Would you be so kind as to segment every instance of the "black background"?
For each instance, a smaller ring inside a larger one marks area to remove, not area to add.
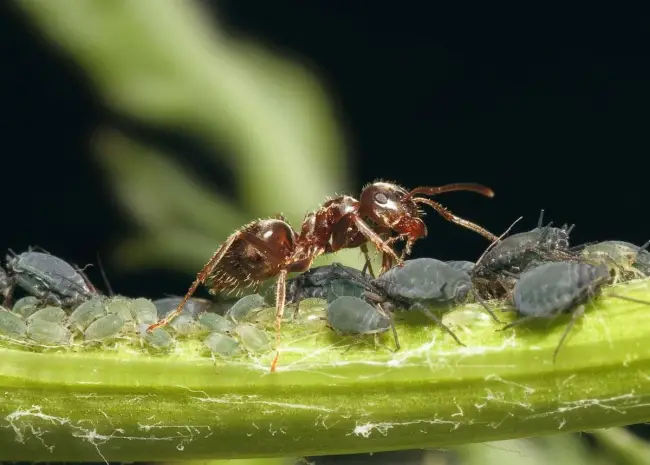
[[[534,227],[540,207],[556,225],[575,222],[574,243],[616,238],[641,244],[650,238],[648,203],[648,115],[650,92],[648,13],[636,11],[584,10],[504,10],[441,6],[338,1],[276,2],[230,0],[220,4],[220,16],[229,28],[266,41],[268,45],[306,60],[325,79],[345,126],[356,175],[356,189],[376,178],[390,179],[408,187],[475,181],[492,187],[497,195],[491,201],[469,193],[448,194],[437,198],[456,213],[500,234],[519,215],[524,215],[520,228]],[[97,124],[116,118],[102,108],[81,71],[32,30],[31,26],[8,1],[0,2],[0,131],[3,193],[0,247],[21,251],[34,244],[76,263],[95,262],[97,252],[106,253],[112,240],[125,233],[127,227],[91,159],[89,141]],[[444,259],[477,257],[487,244],[481,237],[446,222],[433,213],[427,216],[430,237],[416,245],[415,256],[429,255]],[[189,276],[149,271],[137,278],[110,273],[118,292],[154,296],[185,291]],[[135,132],[183,154],[195,148],[183,135],[165,134],[153,128],[136,128]]]

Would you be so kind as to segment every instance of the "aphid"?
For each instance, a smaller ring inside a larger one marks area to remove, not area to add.
[[[38,310],[39,301],[37,297],[32,296],[28,296],[20,299],[16,301],[11,311],[16,314],[25,319]]]
[[[472,274],[477,277],[492,276],[499,273],[514,274],[522,271],[529,267],[536,261],[544,261],[549,258],[568,258],[569,236],[574,226],[565,225],[561,228],[554,228],[549,224],[543,227],[543,220],[544,210],[541,210],[537,227],[530,231],[514,234],[493,244],[486,252],[480,261],[474,268]]]
[[[124,325],[125,322],[120,315],[113,313],[96,320],[88,326],[84,332],[84,339],[87,341],[103,340],[117,336]]]
[[[475,266],[475,263],[470,261],[460,260],[455,260],[453,261],[447,261],[446,263],[450,266],[461,271],[468,273],[472,272]]]
[[[9,311],[1,307],[0,308],[0,335],[13,339],[25,337],[27,330],[27,325],[20,317]]]
[[[337,298],[328,305],[326,311],[328,325],[339,335],[354,335],[379,334],[387,331],[392,328],[396,347],[396,351],[400,349],[399,339],[390,314],[379,307],[370,305],[368,302],[357,297],[349,296],[342,296]]]
[[[157,310],[157,319],[163,319],[175,310],[179,304],[183,299],[183,297],[177,296],[171,296],[155,300],[153,302]],[[212,306],[212,302],[210,300],[198,298],[190,298],[184,306],[184,312],[188,313],[192,318],[196,318],[201,313],[205,312]]]
[[[220,315],[213,313],[206,313],[201,314],[198,318],[198,322],[202,325],[207,329],[211,331],[215,331],[223,333],[230,332],[234,330],[235,324],[226,318]]]
[[[81,271],[60,258],[46,253],[30,251],[17,255],[13,253],[7,256],[7,269],[10,279],[7,300],[11,298],[14,287],[18,286],[28,293],[52,305],[63,307],[74,307],[98,294],[98,292]]]
[[[41,344],[52,345],[66,345],[70,343],[72,338],[70,331],[58,323],[50,321],[37,319],[30,323],[27,328],[27,336],[32,340]]]
[[[88,326],[96,320],[107,315],[107,314],[104,304],[106,299],[102,296],[97,296],[78,306],[70,315],[68,320],[71,327],[81,332],[85,331]]]
[[[65,311],[59,307],[46,307],[31,314],[27,319],[28,322],[39,321],[47,321],[55,323],[63,323],[67,315]]]
[[[332,282],[339,280],[345,280],[349,282],[351,276],[354,276],[361,280],[366,279],[365,274],[357,269],[340,264],[334,265],[326,265],[312,268],[287,281],[287,294],[286,303],[298,305],[301,300],[312,298],[326,299],[331,289]]]
[[[3,304],[6,305],[10,297],[13,288],[12,281],[10,277],[4,268],[0,267],[0,293],[3,297]]]
[[[233,338],[219,332],[213,332],[207,336],[203,343],[212,353],[227,357],[233,355],[239,351],[239,343]]]
[[[473,293],[477,299],[496,322],[500,322],[491,309],[474,290],[470,275],[443,262],[432,258],[420,258],[407,261],[403,267],[391,269],[372,282],[373,286],[381,292],[367,292],[367,297],[377,302],[386,302],[392,307],[402,308],[411,311],[420,311],[453,337],[458,344],[464,345],[458,338],[428,307],[432,305],[449,304],[457,304],[463,301],[469,292]]]
[[[247,351],[255,353],[266,351],[271,347],[271,341],[266,332],[250,324],[243,323],[236,326],[233,331],[238,337],[242,345]]]
[[[162,328],[158,328],[151,332],[147,332],[148,325],[144,324],[139,327],[139,331],[143,338],[145,342],[153,348],[159,350],[165,349],[169,347],[173,344],[174,340],[171,336],[166,330]]]
[[[249,286],[257,287],[264,281],[277,276],[276,293],[276,347],[279,348],[281,327],[286,298],[286,281],[288,272],[303,272],[309,269],[316,258],[325,253],[332,253],[345,248],[360,248],[367,257],[367,243],[371,241],[384,255],[384,268],[389,267],[394,259],[400,265],[415,241],[428,235],[418,204],[428,204],[446,219],[473,230],[492,240],[495,236],[482,228],[452,214],[438,203],[417,194],[434,195],[446,192],[464,190],[473,191],[490,197],[494,194],[489,188],[475,184],[455,184],[439,187],[421,187],[408,191],[392,183],[376,182],[362,189],[360,200],[344,195],[328,200],[317,211],[306,214],[299,233],[281,217],[253,221],[231,234],[205,265],[176,309],[165,318],[151,326],[149,330],[165,325],[181,312],[186,302],[201,284],[205,284],[211,294],[236,291]],[[397,256],[390,243],[402,239],[407,241],[401,258]],[[279,356],[279,349],[271,365],[271,371],[275,371]],[[381,236],[396,232],[398,236],[384,241]]]
[[[264,298],[258,294],[250,294],[239,299],[226,313],[226,317],[230,318],[234,323],[239,323],[246,320],[254,310],[266,307],[267,304]]]
[[[521,318],[505,326],[503,330],[538,318],[552,318],[562,313],[571,312],[573,317],[568,324],[554,352],[553,358],[554,362],[565,339],[579,317],[584,314],[584,307],[587,302],[600,294],[603,285],[609,284],[612,280],[608,267],[604,264],[596,266],[584,263],[566,262],[549,262],[523,273],[518,280],[515,286],[513,296],[513,303]],[[614,294],[608,294],[614,297],[641,303],[650,303],[627,297]]]
[[[131,315],[136,325],[140,325],[144,324],[149,325],[157,321],[157,309],[155,305],[151,300],[144,298],[137,298],[130,301],[129,304]]]
[[[620,275],[623,274],[623,279],[648,277],[643,270],[644,266],[643,260],[648,260],[650,265],[650,253],[646,250],[650,245],[650,241],[640,247],[627,243],[619,241],[605,241],[594,244],[589,244],[582,247],[581,254],[588,261],[592,261],[596,263],[604,263],[610,266],[615,274],[613,284],[617,283]]]
[[[614,240],[616,241],[605,241],[617,244],[624,247],[627,247],[637,252],[634,263],[632,265],[646,275],[650,275],[650,253],[647,249],[649,243],[647,243],[640,247],[628,242],[620,241]]]

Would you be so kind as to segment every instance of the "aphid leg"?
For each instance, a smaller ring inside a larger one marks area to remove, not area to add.
[[[399,351],[401,349],[401,345],[400,345],[397,331],[395,325],[393,316],[391,311],[387,310],[385,310],[378,302],[377,306],[380,310],[382,312],[387,315],[390,321],[390,324],[394,339],[396,348],[395,351]]]
[[[628,301],[647,305],[650,305],[650,301],[624,296],[614,293],[607,292],[607,296],[612,297],[613,297]]]
[[[432,207],[444,218],[449,221],[471,230],[481,235],[490,241],[494,241],[498,239],[498,237],[476,224],[452,214],[448,209],[439,203],[429,199],[424,198],[414,197],[413,200],[417,203],[423,203]]]
[[[12,309],[13,299],[13,294],[17,285],[15,279],[9,276],[9,281],[7,289],[3,290],[3,306],[8,309]]]
[[[559,351],[569,333],[575,324],[578,318],[584,315],[585,308],[584,305],[579,305],[573,312],[572,318],[567,325],[554,352],[553,357],[553,363],[555,363]]]
[[[275,373],[279,357],[280,333],[282,320],[284,312],[286,297],[286,280],[288,272],[285,268],[279,272],[276,290],[276,318],[275,322],[276,324],[276,354],[272,362],[270,371]]]
[[[393,249],[383,241],[381,237],[376,233],[359,217],[355,216],[353,219],[355,224],[361,233],[380,250],[385,253],[390,255],[394,259],[397,261],[398,266],[403,265],[403,261],[399,258]]]
[[[360,249],[363,255],[364,255],[365,263],[363,268],[362,273],[365,274],[367,270],[373,278],[376,278],[372,265],[371,260],[369,253],[369,249],[365,243],[360,246]]]
[[[107,276],[106,271],[104,267],[99,253],[97,253],[97,261],[103,281],[109,296],[114,296],[114,293]],[[88,282],[86,284],[91,286],[93,285]],[[96,289],[93,287],[90,288],[94,289],[96,293]],[[86,278],[85,275],[82,274],[83,277]]]
[[[465,347],[465,344],[462,343],[456,335],[452,332],[450,328],[445,325],[440,318],[435,315],[427,308],[418,302],[417,302],[412,305],[412,307],[420,311],[437,324],[441,328],[445,331],[461,346]]]
[[[496,323],[503,323],[503,322],[499,320],[493,311],[475,289],[470,290],[473,294],[475,298],[483,307],[488,313]]]
[[[498,331],[505,331],[505,330],[513,328],[513,327],[533,321],[539,318],[539,317],[532,315],[530,316],[526,316],[518,319],[512,322],[497,330]]]

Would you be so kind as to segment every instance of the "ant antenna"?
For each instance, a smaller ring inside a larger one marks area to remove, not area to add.
[[[114,297],[114,293],[106,274],[99,252],[96,254],[98,266],[104,283],[107,289],[109,297]]]

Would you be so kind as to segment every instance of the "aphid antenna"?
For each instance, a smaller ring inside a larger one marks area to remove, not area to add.
[[[104,284],[105,285],[109,296],[112,297],[115,295],[106,273],[105,268],[101,259],[99,251],[96,255],[97,259],[97,262]]]
[[[49,255],[53,255],[48,251],[43,248],[44,247],[38,246],[28,246],[28,251],[31,252],[39,252],[44,253]]]
[[[505,230],[503,234],[494,240],[486,249],[475,264],[473,269],[477,269],[477,267],[484,258],[488,252],[498,244],[503,238],[509,234],[510,230],[514,227],[516,223],[523,219],[523,215],[517,219]]]

